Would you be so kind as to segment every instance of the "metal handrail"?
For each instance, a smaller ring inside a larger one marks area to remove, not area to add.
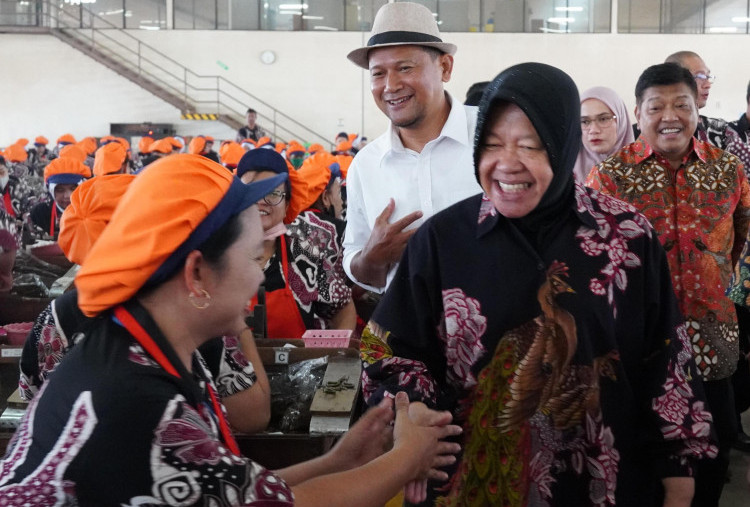
[[[244,117],[247,104],[251,102],[258,111],[260,125],[269,126],[272,136],[276,139],[284,140],[297,139],[301,141],[316,142],[332,147],[332,143],[323,135],[308,127],[222,76],[198,74],[132,34],[86,8],[87,4],[80,4],[77,17],[54,2],[45,0],[42,18],[47,27],[58,30],[86,45],[128,70],[150,81],[175,97],[182,98],[183,112],[196,112],[198,104],[206,112],[230,116],[236,120]],[[270,115],[262,113],[263,107],[270,111]],[[124,38],[120,40],[113,36],[115,33]],[[206,96],[214,97],[207,101]],[[129,41],[134,47],[128,46]],[[88,18],[88,25],[84,17]]]

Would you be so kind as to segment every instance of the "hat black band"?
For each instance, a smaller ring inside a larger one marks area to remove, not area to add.
[[[374,35],[369,39],[367,45],[368,47],[385,44],[409,44],[432,43],[442,43],[443,41],[438,37],[422,33],[406,31],[390,31]]]

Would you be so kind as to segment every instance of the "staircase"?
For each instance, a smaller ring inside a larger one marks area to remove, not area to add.
[[[42,27],[29,27],[28,32],[39,33],[48,33],[90,57],[180,110],[182,114],[195,113],[212,113],[217,115],[217,119],[235,130],[243,126],[247,105],[251,103],[258,113],[258,121],[275,141],[285,142],[292,139],[302,142],[319,143],[332,148],[330,140],[221,76],[197,74],[152,46],[140,40],[129,31],[123,30],[91,11],[82,3],[80,12],[73,12],[59,7],[59,3],[44,0],[42,4]]]

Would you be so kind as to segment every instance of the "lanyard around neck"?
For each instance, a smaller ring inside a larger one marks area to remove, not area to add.
[[[148,333],[132,315],[131,313],[122,306],[117,306],[114,311],[114,315],[118,320],[134,338],[165,371],[178,378],[182,378],[175,368],[169,361],[163,352]],[[218,420],[219,426],[224,442],[231,452],[236,455],[240,456],[240,451],[237,443],[233,436],[213,388],[209,382],[206,382],[207,389],[211,400],[214,412]]]

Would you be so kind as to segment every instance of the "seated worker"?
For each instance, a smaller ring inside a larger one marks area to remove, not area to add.
[[[297,220],[303,219],[309,222],[315,217],[315,222],[333,225],[335,229],[336,241],[343,256],[343,236],[346,224],[344,218],[345,205],[342,192],[343,178],[342,172],[336,156],[323,152],[307,158],[298,172],[300,176],[308,182],[308,192],[310,200],[314,199],[312,205],[300,214]]]
[[[21,245],[20,231],[19,231],[14,218],[4,210],[2,205],[0,205],[0,292],[7,292],[12,289],[13,281],[12,272],[17,251]]]
[[[52,199],[38,204],[31,209],[30,216],[32,223],[44,234],[56,240],[59,232],[59,223],[61,215],[70,203],[70,196],[77,186],[92,176],[89,168],[81,162],[73,158],[67,157],[58,157],[46,166],[44,172],[44,179],[48,192]]]
[[[458,446],[439,443],[439,439],[458,432],[447,413],[431,413],[433,426],[419,426],[407,415],[410,407],[402,393],[397,396],[392,450],[380,456],[388,437],[388,425],[393,418],[389,402],[368,412],[327,455],[273,473],[241,455],[216,396],[214,383],[194,351],[218,333],[233,335],[243,330],[248,299],[255,293],[263,277],[256,260],[262,253],[263,232],[256,202],[284,180],[284,175],[246,186],[219,165],[199,156],[179,154],[155,162],[132,182],[106,227],[87,256],[76,280],[81,311],[94,322],[32,401],[0,466],[0,499],[29,497],[39,502],[105,506],[136,505],[290,505],[381,506],[405,483],[420,476],[443,475],[434,468],[450,462]],[[152,220],[156,217],[181,217],[177,220]]]
[[[428,488],[429,501],[442,506],[537,505],[579,506],[586,505],[650,506],[690,505],[694,487],[693,466],[703,458],[714,458],[718,450],[711,440],[712,420],[690,350],[685,326],[672,286],[667,258],[650,223],[631,206],[574,182],[573,168],[581,145],[580,101],[572,78],[557,68],[538,63],[522,63],[502,71],[485,90],[479,109],[474,144],[475,175],[484,192],[456,203],[422,225],[408,243],[394,279],[362,337],[363,389],[368,404],[378,404],[382,397],[405,389],[412,399],[453,412],[456,422],[464,426],[462,459],[450,470],[451,482]]]
[[[129,172],[129,163],[128,150],[124,145],[117,141],[111,141],[101,146],[95,153],[93,168],[93,172],[94,176],[101,176],[111,174],[124,174]]]
[[[295,170],[299,170],[303,164],[307,153],[305,148],[298,142],[293,140],[288,143],[285,149],[285,154],[287,159],[291,165]]]
[[[268,338],[300,338],[306,329],[354,329],[356,322],[356,314],[341,263],[340,249],[336,248],[335,239],[327,229],[300,222],[287,235],[285,224],[291,224],[301,210],[306,209],[311,203],[306,182],[300,178],[297,171],[291,170],[282,156],[272,150],[256,149],[245,153],[239,163],[236,174],[245,183],[271,178],[279,174],[287,174],[290,179],[278,185],[276,189],[258,202],[258,206],[265,235],[264,251],[259,260],[265,276],[266,305]]]
[[[270,387],[250,329],[246,329],[238,336],[225,336],[209,341],[198,348],[212,375],[219,395],[227,409],[228,419],[234,430],[251,433],[265,429],[270,418]],[[74,345],[75,339],[89,324],[89,320],[82,314],[77,305],[78,297],[77,290],[73,289],[51,302],[38,317],[25,343],[20,362],[19,392],[22,398],[29,401],[34,397],[50,374]],[[97,176],[81,184],[71,196],[71,203],[63,214],[58,242],[67,258],[72,262],[83,265],[86,256],[110,219],[120,199],[134,179],[133,175]]]

